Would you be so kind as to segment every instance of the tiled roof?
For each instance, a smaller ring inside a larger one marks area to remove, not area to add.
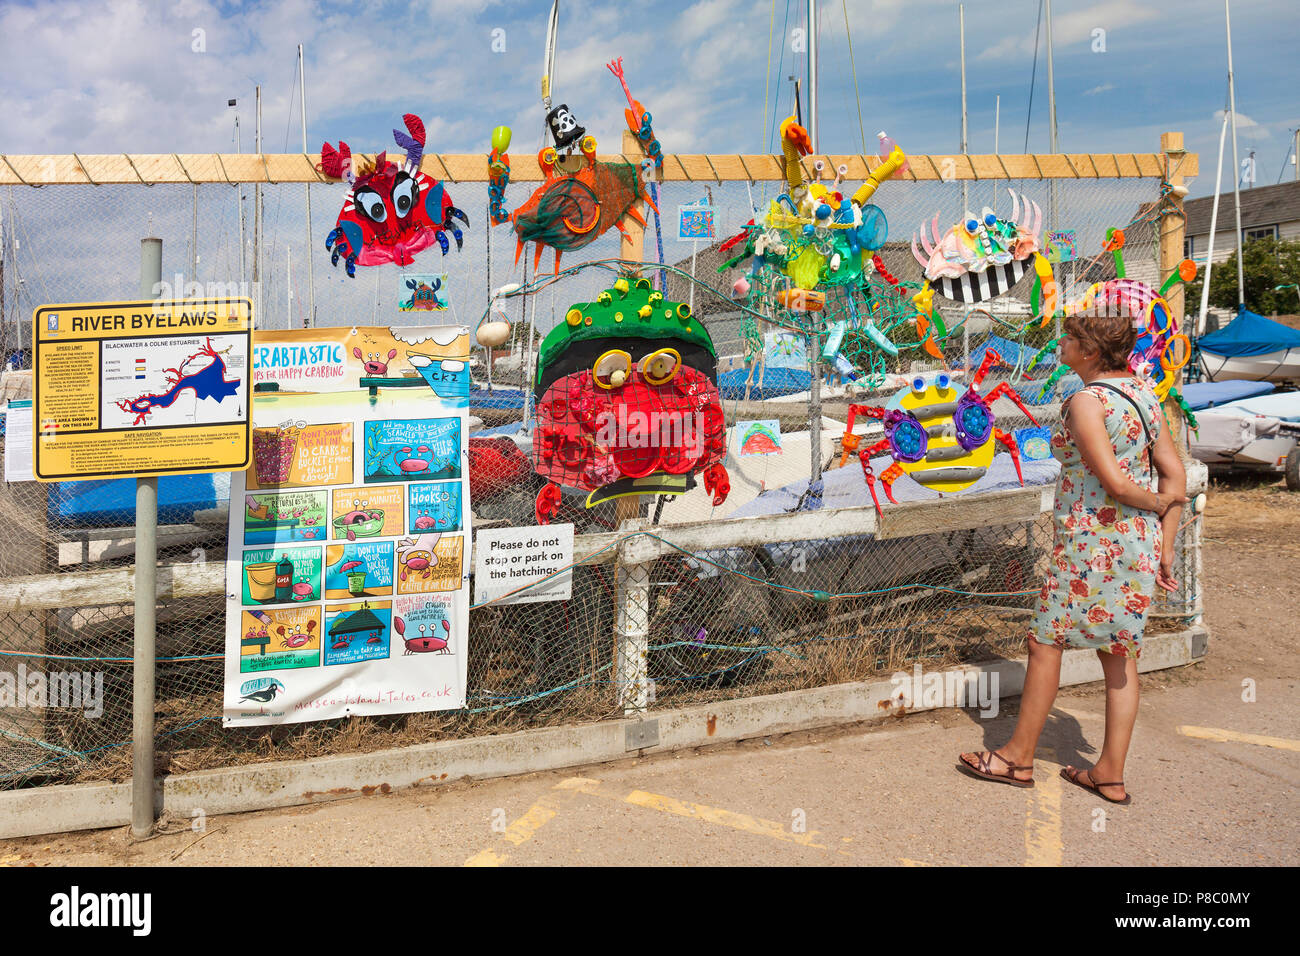
[[[1240,190],[1242,228],[1246,229],[1300,220],[1300,181],[1289,181],[1284,183]],[[1194,236],[1208,235],[1213,204],[1213,196],[1185,201],[1186,223],[1186,234]],[[1220,195],[1218,230],[1231,232],[1234,227],[1233,197],[1229,188]]]

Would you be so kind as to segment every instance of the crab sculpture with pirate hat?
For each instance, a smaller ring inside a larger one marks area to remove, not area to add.
[[[655,160],[647,157],[642,167],[625,162],[608,163],[596,160],[596,141],[579,123],[567,104],[560,104],[547,112],[546,125],[555,146],[544,147],[537,155],[544,181],[527,200],[508,216],[504,212],[504,188],[508,180],[508,160],[503,160],[504,148],[494,134],[494,150],[489,164],[496,163],[495,223],[510,222],[517,235],[516,264],[527,242],[535,243],[533,267],[538,268],[544,247],[555,250],[554,272],[558,273],[562,252],[586,247],[613,227],[628,236],[623,221],[628,217],[644,228],[647,224],[638,204],[642,203],[659,212],[643,181],[644,164],[654,165]],[[574,171],[564,165],[576,150],[584,162]],[[647,130],[649,113],[645,113],[645,126]]]

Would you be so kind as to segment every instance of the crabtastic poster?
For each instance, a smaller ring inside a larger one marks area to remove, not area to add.
[[[227,557],[224,722],[229,726],[291,723],[348,716],[463,708],[467,673],[469,517],[467,454],[469,333],[461,327],[306,329],[258,335],[253,351],[252,381],[276,387],[256,393],[252,408],[252,466],[232,475],[229,549]]]

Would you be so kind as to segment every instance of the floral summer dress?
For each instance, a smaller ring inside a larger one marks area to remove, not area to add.
[[[1065,422],[1051,442],[1053,456],[1061,462],[1054,503],[1055,533],[1050,565],[1040,595],[1030,637],[1062,647],[1092,648],[1123,656],[1139,657],[1145,621],[1156,588],[1155,577],[1160,562],[1161,528],[1156,514],[1123,506],[1108,495],[1097,476],[1085,464]],[[1155,491],[1156,479],[1144,428],[1133,405],[1108,388],[1095,384],[1084,387],[1103,405],[1105,426],[1121,470],[1138,485]],[[1159,402],[1149,386],[1130,378],[1107,378],[1105,383],[1120,389],[1140,407],[1154,444],[1164,420]]]

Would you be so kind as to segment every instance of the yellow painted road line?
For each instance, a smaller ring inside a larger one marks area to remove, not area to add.
[[[1026,866],[1061,866],[1063,854],[1061,831],[1062,780],[1057,773],[1035,775],[1035,787],[1027,790],[1028,802],[1025,828]],[[1044,749],[1040,755],[1054,761],[1055,753],[1049,749]]]
[[[495,867],[500,865],[505,862],[506,857],[498,854],[489,849],[486,849],[465,860],[464,866],[469,867]]]
[[[1216,728],[1181,725],[1176,728],[1178,733],[1193,738],[1221,742],[1231,742],[1244,743],[1292,751],[1300,751],[1300,741],[1284,738],[1244,733]]]
[[[805,833],[788,832],[781,823],[757,818],[744,814],[694,803],[681,801],[667,796],[636,790],[626,796],[624,802],[649,809],[727,827],[749,833],[813,848],[824,849],[829,848],[814,841],[817,831]]]
[[[539,803],[534,805],[522,816],[510,824],[503,835],[504,840],[518,847],[526,842],[547,822],[556,816],[556,810]]]
[[[517,819],[507,826],[501,837],[515,847],[526,843],[548,822],[556,816],[560,807],[553,797],[544,796]],[[465,861],[464,866],[487,867],[501,866],[509,857],[488,847]],[[599,785],[599,780],[576,777],[563,780],[552,789],[570,794],[581,792],[590,793]]]

